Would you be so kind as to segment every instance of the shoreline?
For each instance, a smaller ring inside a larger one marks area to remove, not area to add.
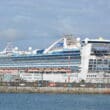
[[[110,94],[110,88],[88,88],[82,87],[84,88],[79,87],[77,88],[63,87],[18,87],[4,86],[0,86],[0,93],[51,93],[55,94],[53,93],[58,94]]]

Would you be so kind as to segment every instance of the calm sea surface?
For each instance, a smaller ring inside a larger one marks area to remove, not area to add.
[[[110,95],[82,95],[66,94],[0,94],[0,110],[110,110]]]

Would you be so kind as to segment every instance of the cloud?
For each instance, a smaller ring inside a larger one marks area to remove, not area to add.
[[[33,20],[35,19],[30,16],[26,15],[21,14],[23,15],[17,14],[19,15],[14,16],[12,20],[13,20],[14,23],[27,23],[32,21]]]
[[[0,38],[4,40],[8,40],[11,41],[15,40],[18,36],[18,31],[16,29],[11,28],[4,30],[0,31]]]
[[[59,0],[10,0],[2,0],[4,1],[0,1],[0,39],[16,41],[20,40],[24,40],[37,39],[35,42],[36,46],[37,44],[42,45],[40,44],[38,39],[45,39],[45,43],[49,41],[49,39],[54,40],[56,37],[66,33],[79,34],[92,33],[95,35],[94,33],[102,34],[106,36],[109,32],[110,24],[110,16],[109,14],[110,0]]]

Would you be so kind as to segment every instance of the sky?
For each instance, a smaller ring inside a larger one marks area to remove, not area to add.
[[[55,41],[60,38],[65,34],[71,34],[76,37],[81,37],[82,39],[86,37],[92,38],[103,37],[108,39],[110,35],[110,0],[0,0],[0,50],[4,49],[7,42],[12,42],[13,46],[17,46],[21,49],[28,49],[29,46],[32,46],[33,49],[40,48],[45,48],[52,44]]]

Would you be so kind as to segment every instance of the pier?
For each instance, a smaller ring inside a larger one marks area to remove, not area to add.
[[[1,86],[0,89],[0,93],[53,93],[58,94],[56,93],[61,94],[110,94],[110,88],[88,88],[82,87],[84,88],[79,87],[77,88],[63,87],[14,87],[8,86],[10,87],[6,86]]]

